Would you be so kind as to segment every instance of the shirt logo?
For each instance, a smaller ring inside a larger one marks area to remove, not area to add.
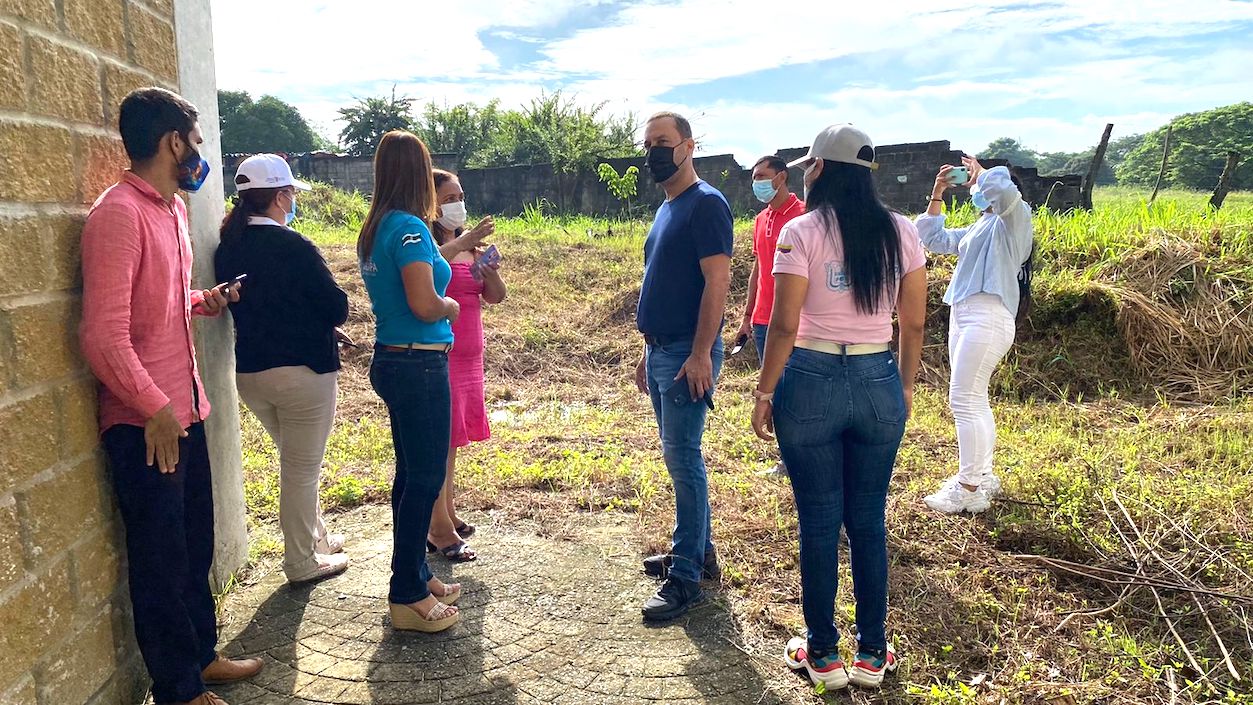
[[[372,258],[360,261],[360,268],[363,274],[372,275],[377,274],[378,270],[377,266]]]
[[[401,245],[405,246],[413,244],[419,244],[423,242],[423,237],[421,233],[412,233],[410,234],[406,234],[402,236],[402,241]]]
[[[848,277],[843,267],[842,263],[832,261],[826,263],[826,283],[828,290],[836,292],[844,292],[850,290],[850,285]]]
[[[792,252],[793,248],[793,245],[785,243],[779,243],[776,247],[777,252],[786,254]]]

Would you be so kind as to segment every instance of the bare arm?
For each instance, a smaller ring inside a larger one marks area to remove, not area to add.
[[[493,267],[481,267],[480,270],[483,277],[484,290],[482,296],[484,301],[489,304],[498,304],[504,301],[507,295],[507,289],[505,284],[497,269]]]
[[[675,379],[686,377],[693,400],[701,398],[713,385],[712,348],[720,332],[724,315],[730,280],[730,256],[719,254],[700,259],[700,264],[705,282],[692,352]]]
[[[768,328],[765,354],[757,388],[757,396],[752,417],[754,431],[761,438],[771,441],[773,432],[772,402],[773,394],[795,345],[801,309],[807,294],[809,283],[807,278],[791,274],[777,274],[775,280],[775,295],[771,318]]]
[[[415,262],[402,267],[401,272],[407,302],[412,313],[421,320],[428,323],[433,323],[445,318],[454,320],[459,312],[459,305],[452,298],[439,296],[434,285],[432,264],[424,262]]]
[[[740,330],[743,334],[751,329],[753,313],[756,307],[758,286],[760,277],[760,263],[755,257],[748,282],[748,292],[742,324]]]
[[[899,346],[899,368],[909,413],[912,414],[913,387],[919,371],[926,314],[926,298],[927,294],[926,269],[922,267],[907,274],[901,281],[898,304]]]

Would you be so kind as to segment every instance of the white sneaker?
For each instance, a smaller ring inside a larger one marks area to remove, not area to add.
[[[345,572],[350,562],[346,554],[340,553],[331,555],[315,554],[319,565],[304,575],[293,578],[289,577],[289,582],[294,584],[315,581]]]
[[[954,479],[950,479],[935,493],[926,497],[924,501],[933,510],[948,514],[955,514],[963,512],[977,513],[987,510],[991,504],[989,496],[986,490],[982,488],[972,491],[967,489]]]
[[[342,553],[345,543],[345,535],[341,533],[329,533],[317,541],[316,549],[316,553],[328,555]]]
[[[991,499],[999,496],[1003,493],[1002,480],[994,473],[990,473],[984,480],[980,487],[988,496]]]

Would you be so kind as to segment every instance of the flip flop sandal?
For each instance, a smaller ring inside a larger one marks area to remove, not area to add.
[[[455,532],[459,535],[461,539],[466,540],[470,539],[476,532],[476,526],[463,522],[455,528]]]
[[[476,560],[477,556],[465,541],[459,541],[451,545],[443,548],[438,548],[436,552],[443,556],[447,560],[455,562],[467,562]]]
[[[451,627],[459,620],[460,614],[455,608],[438,601],[425,617],[414,609],[406,605],[390,603],[389,608],[392,629],[406,631],[417,631],[431,633],[442,631]]]

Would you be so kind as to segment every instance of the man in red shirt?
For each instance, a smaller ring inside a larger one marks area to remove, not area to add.
[[[199,290],[191,288],[191,250],[186,207],[177,190],[196,191],[204,181],[209,166],[195,147],[202,142],[196,109],[180,97],[161,88],[144,88],[130,93],[119,106],[119,130],[132,167],[93,204],[82,234],[83,310],[79,339],[83,353],[99,383],[99,423],[126,536],[129,584],[136,638],[153,683],[152,694],[157,704],[224,705],[204,684],[233,682],[256,675],[263,663],[258,659],[229,660],[218,655],[215,605],[208,578],[214,550],[212,484],[203,421],[210,409],[197,369],[191,326],[192,315],[214,315],[239,298],[238,285]]]
[[[760,158],[754,166],[752,175],[754,195],[768,206],[755,217],[752,249],[754,260],[749,282],[747,300],[742,324],[737,335],[737,340],[752,335],[760,362],[764,357],[765,342],[774,300],[774,286],[773,267],[776,243],[784,224],[805,212],[805,204],[787,188],[788,172],[786,162],[777,156],[772,155]],[[781,462],[769,473],[784,474],[784,468]]]

